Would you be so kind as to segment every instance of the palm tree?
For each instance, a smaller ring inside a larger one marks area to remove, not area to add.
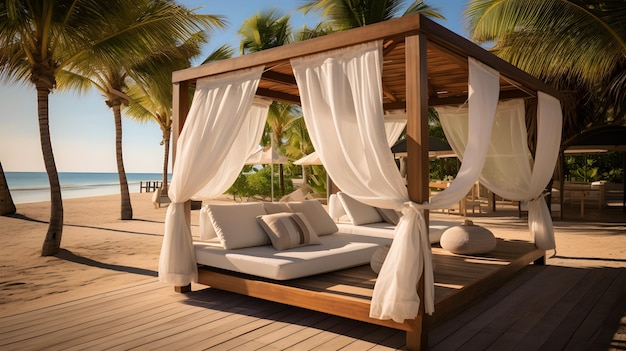
[[[209,63],[209,62],[221,60],[231,58],[233,57],[235,53],[235,49],[230,46],[231,45],[225,44],[218,48],[213,51],[202,63],[203,64]]]
[[[291,28],[289,24],[289,15],[281,16],[275,9],[255,14],[244,22],[238,32],[241,38],[240,50],[241,54],[246,54],[284,45],[290,43]]]
[[[37,95],[38,117],[43,158],[50,185],[51,197],[51,212],[49,224],[42,250],[42,256],[55,255],[60,248],[63,226],[63,208],[60,185],[50,137],[48,102],[49,95],[55,88],[57,84],[56,80],[58,72],[74,64],[82,54],[89,52],[95,47],[105,51],[111,48],[111,38],[97,41],[100,26],[105,24],[104,14],[124,6],[125,1],[117,0],[106,2],[91,0],[74,1],[66,0],[49,1],[29,0],[7,0],[0,3],[0,75],[6,82],[28,82],[34,85]]]
[[[51,214],[48,228],[42,249],[42,256],[54,255],[60,250],[63,227],[63,206],[60,185],[50,137],[48,102],[49,95],[57,86],[57,80],[61,71],[68,71],[89,66],[90,60],[99,65],[106,63],[114,65],[118,62],[144,56],[146,52],[158,51],[160,42],[169,42],[163,39],[187,32],[197,32],[197,27],[191,28],[189,22],[171,23],[172,33],[164,32],[160,26],[176,19],[173,14],[166,14],[160,18],[154,18],[141,25],[113,28],[113,23],[119,23],[137,3],[137,1],[121,0],[98,1],[94,0],[3,0],[0,4],[0,75],[6,82],[28,82],[34,85],[37,93],[38,117],[43,158],[50,185],[51,199]]]
[[[17,211],[10,193],[4,172],[0,162],[0,215],[4,216],[5,215],[13,214]]]
[[[401,11],[406,6],[407,0],[310,0],[298,9],[305,14],[311,11],[320,11],[324,17],[329,19],[334,29],[338,31],[359,27],[391,19],[400,15]],[[424,0],[415,0],[405,8],[404,15],[419,12],[430,17],[443,19],[436,8],[426,4]]]
[[[275,10],[271,10],[258,13],[245,21],[238,32],[241,37],[241,43],[240,48],[241,54],[246,54],[284,45],[291,42],[291,28],[289,24],[289,15],[282,16]],[[282,140],[291,120],[293,120],[293,106],[282,103],[274,102],[270,105],[267,121],[262,139],[262,143],[266,145],[270,143],[269,134],[270,129],[273,133],[273,136],[276,146],[281,147],[283,142]],[[282,164],[279,165],[280,189],[280,194],[284,196],[284,169]]]
[[[292,159],[297,160],[313,152],[314,150],[303,116],[299,116],[292,122],[290,127],[286,132],[287,142],[285,146],[285,154]],[[308,174],[306,165],[302,165],[302,176],[304,185],[308,183]]]
[[[209,29],[213,26],[220,26],[224,24],[218,16],[198,15],[168,0],[136,0],[119,16],[113,17],[101,29],[101,37],[108,37],[124,33],[124,40],[119,43],[118,51],[131,50],[125,46],[133,46],[138,42],[149,42],[133,57],[111,61],[100,57],[96,51],[94,55],[87,55],[69,71],[62,76],[65,87],[84,91],[92,86],[98,89],[106,99],[105,103],[113,110],[116,139],[116,157],[121,194],[121,219],[128,220],[133,218],[133,213],[123,160],[122,147],[122,124],[121,115],[122,105],[129,105],[128,87],[132,76],[141,81],[141,74],[148,75],[162,69],[158,65],[179,55],[175,43],[190,40],[198,45],[197,33],[204,28]]]
[[[593,124],[624,122],[626,107],[626,20],[626,2],[620,1],[546,0],[542,1],[515,0],[472,0],[466,12],[469,19],[469,28],[473,41],[493,44],[492,51],[505,60],[564,91],[569,92],[572,112],[566,114],[563,137],[567,138]]]
[[[282,150],[286,134],[295,120],[294,112],[295,108],[293,105],[285,103],[276,102],[272,102],[269,108],[267,120],[267,124],[272,132],[271,136],[273,140],[270,143],[274,145],[277,149]],[[285,192],[284,181],[284,168],[283,164],[279,164],[279,173],[280,195],[283,196]]]

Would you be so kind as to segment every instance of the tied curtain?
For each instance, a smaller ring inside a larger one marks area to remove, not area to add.
[[[543,250],[556,249],[552,221],[546,201],[544,201],[543,192],[553,173],[558,155],[560,145],[562,122],[561,108],[558,99],[539,91],[537,113],[537,147],[534,160],[528,147],[525,117],[525,107],[523,99],[500,102],[497,108],[490,145],[485,163],[479,179],[487,188],[505,198],[516,201],[528,201],[529,207],[528,224],[537,247]],[[466,106],[458,107],[445,106],[436,108],[447,139],[457,155],[463,155],[468,141],[468,110]],[[464,164],[466,159],[461,158]]]
[[[177,158],[174,165],[171,183],[168,194],[171,200],[165,219],[165,229],[159,264],[159,280],[179,286],[184,286],[197,281],[197,268],[190,229],[184,211],[184,203],[191,199],[209,199],[223,193],[234,181],[241,170],[246,159],[257,146],[265,123],[269,102],[258,102],[250,112],[256,90],[264,67],[259,67],[233,72],[198,80],[191,107],[184,127],[177,142]]]
[[[387,141],[384,127],[382,101],[382,43],[378,41],[314,55],[293,59],[291,63],[300,92],[303,114],[314,146],[329,175],[341,190],[359,201],[376,207],[402,209],[403,215],[395,230],[393,243],[377,279],[371,304],[370,317],[381,319],[392,319],[397,322],[417,317],[420,301],[416,288],[420,277],[424,275],[425,289],[424,303],[426,314],[434,313],[434,282],[432,268],[432,256],[423,209],[445,207],[457,202],[469,191],[477,178],[483,165],[491,129],[483,127],[491,125],[499,92],[498,73],[470,59],[470,140],[468,144],[466,157],[477,162],[464,164],[455,182],[439,195],[432,205],[411,203],[403,180],[396,166]]]

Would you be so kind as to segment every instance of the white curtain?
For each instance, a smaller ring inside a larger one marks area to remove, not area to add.
[[[396,227],[394,241],[377,280],[371,304],[370,316],[379,319],[392,319],[398,322],[417,316],[420,301],[416,288],[420,276],[425,275],[425,311],[431,315],[434,310],[434,285],[432,269],[432,255],[422,207],[427,207],[410,202],[406,188],[394,161],[386,139],[383,117],[381,77],[382,60],[381,42],[373,42],[352,47],[296,59],[291,62],[299,88],[304,117],[314,146],[329,175],[342,191],[362,202],[378,207],[401,209],[404,214]],[[479,134],[467,148],[475,153],[482,153],[481,166],[486,152],[483,130],[485,125],[490,125],[499,90],[498,75],[472,61],[470,67],[470,101],[473,110],[471,114],[480,128],[473,128],[471,132]],[[467,166],[455,183],[461,180],[461,185],[453,185],[441,194],[443,207],[448,202],[455,203],[467,193],[477,178],[480,171]],[[478,93],[484,88],[477,88],[481,80],[486,80],[487,99]],[[481,155],[469,155],[473,159],[480,159]]]
[[[543,198],[542,194],[553,173],[559,151],[562,120],[560,104],[558,100],[540,91],[538,97],[538,141],[534,160],[528,148],[524,101],[519,99],[499,103],[493,128],[493,132],[487,158],[480,177],[480,182],[492,191],[505,198],[516,201],[529,201],[529,227],[538,248],[546,250],[555,248],[554,234],[551,219],[547,205]],[[437,108],[446,137],[455,152],[462,155],[468,140],[467,107],[448,107]]]
[[[397,141],[400,136],[406,125],[406,115],[407,114],[403,113],[404,119],[401,118],[401,116],[390,118],[385,117],[385,122],[384,124],[386,135],[387,140],[389,147],[393,146]],[[318,165],[322,164],[316,151],[315,151],[305,156],[300,159],[293,162],[296,165]]]
[[[389,113],[385,113],[384,124],[387,140],[389,147],[393,146],[398,140],[398,139],[404,130],[407,122],[406,112],[402,111],[394,111]]]
[[[252,104],[249,109],[248,116],[243,122],[242,128],[237,136],[228,156],[225,158],[226,162],[225,167],[215,170],[215,176],[192,198],[203,200],[209,200],[224,193],[233,183],[241,171],[244,164],[248,161],[250,156],[258,146],[261,138],[271,100],[255,97]],[[209,229],[210,221],[207,207],[203,206],[199,215],[199,235],[202,240],[209,240],[214,231]],[[234,168],[237,164],[230,162],[234,160],[239,160],[241,154],[246,153],[248,155],[238,169]],[[251,148],[252,151],[246,152],[247,148]]]
[[[169,206],[166,214],[164,236],[159,263],[159,280],[179,286],[184,286],[197,281],[197,269],[190,228],[184,213],[184,203],[192,198],[207,199],[222,193],[232,184],[247,158],[257,145],[265,118],[248,114],[263,70],[263,66],[198,80],[191,108],[184,127],[177,142],[177,157],[174,165],[172,179],[168,194],[172,202]]]

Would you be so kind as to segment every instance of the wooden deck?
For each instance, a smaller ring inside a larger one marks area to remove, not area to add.
[[[292,349],[297,350],[389,350],[404,349],[405,337],[402,331],[196,285],[192,293],[178,294],[169,286],[151,279],[125,288],[15,314],[0,316],[0,350],[47,350],[110,349],[171,350],[175,349],[258,350]],[[516,251],[524,243],[499,241],[496,254],[480,257],[460,257],[435,249],[436,311],[430,335],[430,347],[437,350],[469,349],[580,350],[622,350],[626,348],[626,273],[625,269],[605,268],[591,269],[533,265],[524,268],[510,279],[501,275],[513,266],[504,256],[518,257],[528,255],[529,250]],[[336,293],[367,296],[371,294],[372,274],[364,267],[338,273],[351,281],[351,285],[342,285],[325,275],[293,283]],[[478,291],[476,286],[483,286],[494,292],[490,293]],[[474,297],[480,297],[473,305],[467,301]]]

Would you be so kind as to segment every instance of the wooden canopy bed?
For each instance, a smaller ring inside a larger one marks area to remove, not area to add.
[[[410,200],[417,203],[427,202],[429,195],[428,131],[428,108],[440,105],[463,104],[468,98],[468,57],[472,57],[500,72],[500,99],[535,97],[538,91],[543,91],[557,98],[561,96],[559,92],[474,44],[419,14],[416,14],[343,32],[175,72],[173,76],[174,162],[176,161],[176,144],[190,107],[190,91],[197,79],[260,65],[266,66],[255,95],[278,101],[300,105],[299,91],[292,70],[290,59],[378,40],[383,40],[383,66],[382,70],[383,106],[385,110],[405,109],[407,117],[407,187]],[[412,350],[427,349],[427,319],[422,307],[417,317],[402,323],[368,318],[368,292],[356,297],[353,288],[338,292],[328,288],[328,280],[348,286],[353,284],[369,292],[376,276],[366,270],[356,268],[309,279],[305,278],[287,282],[280,282],[201,267],[199,271],[199,283],[222,289],[391,327],[407,331],[406,347]],[[450,312],[497,285],[506,277],[530,263],[541,259],[545,252],[530,245],[523,245],[521,250],[514,248],[516,243],[503,243],[502,252],[494,253],[493,260],[507,263],[489,273],[483,272],[474,277],[475,285],[462,283],[464,295],[447,294],[442,286],[436,289],[437,319],[442,318]],[[455,262],[441,249],[434,248],[435,260],[443,264],[462,264],[463,258]],[[418,286],[419,296],[423,296],[423,285]],[[186,287],[177,287],[177,291],[184,291]]]

